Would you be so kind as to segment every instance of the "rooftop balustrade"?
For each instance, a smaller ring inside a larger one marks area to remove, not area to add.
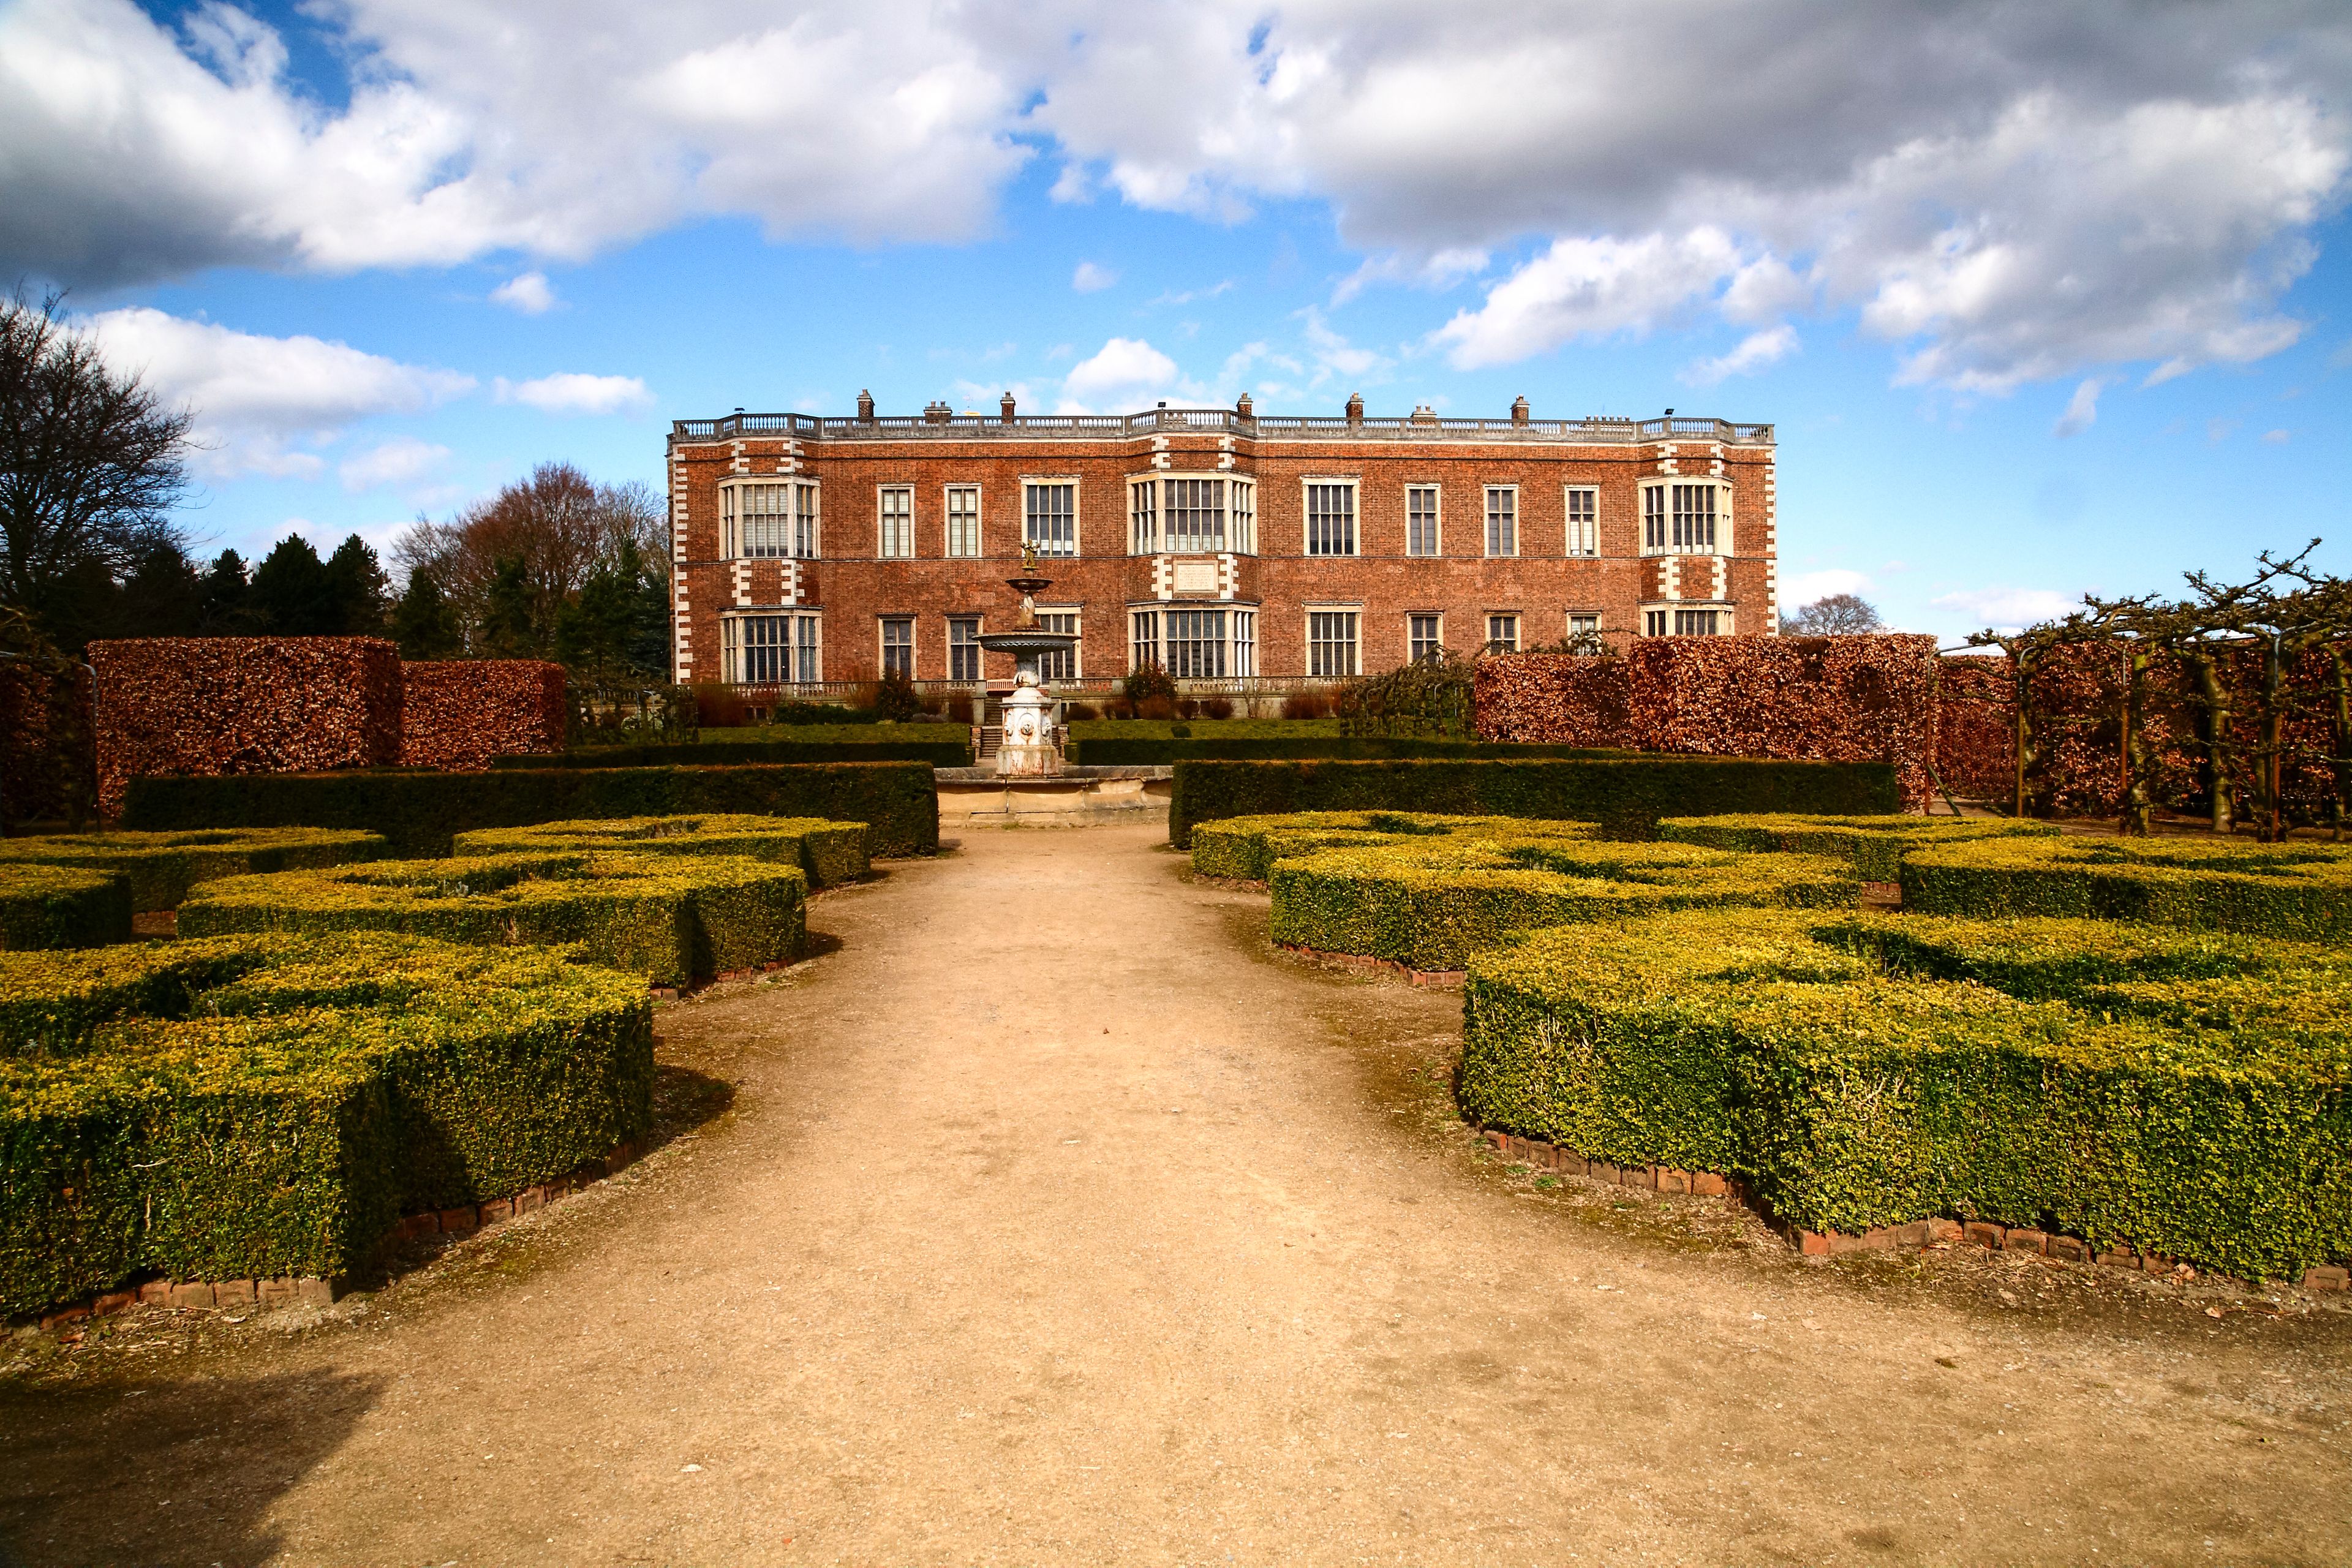
[[[1255,416],[1230,409],[1161,408],[1131,415],[1064,415],[1025,416],[950,414],[938,409],[917,416],[826,416],[800,414],[737,414],[716,419],[674,421],[672,442],[696,442],[766,435],[819,441],[1052,439],[1122,439],[1171,433],[1197,433],[1275,440],[1441,442],[1477,441],[1544,444],[1628,445],[1685,437],[1740,445],[1772,445],[1774,426],[1701,417],[1538,419],[1399,417],[1364,418]]]

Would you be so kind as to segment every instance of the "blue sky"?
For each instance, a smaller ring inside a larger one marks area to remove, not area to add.
[[[354,530],[381,542],[552,458],[657,485],[667,422],[741,407],[845,413],[863,386],[888,411],[988,405],[1008,387],[1033,411],[1255,400],[1263,412],[1335,413],[1354,390],[1376,411],[1499,415],[1520,394],[1542,415],[1709,413],[1780,427],[1783,584],[1861,590],[1903,626],[1947,635],[2050,612],[2078,594],[2170,588],[2184,569],[2241,570],[2258,550],[2337,533],[2335,475],[2352,420],[2350,26],[2329,5],[2153,8],[2120,25],[2107,6],[1886,6],[1832,16],[1797,3],[1514,6],[760,5],[709,0],[668,8],[376,0],[289,8],[0,0],[0,268],[69,296],[110,350],[194,408],[207,441],[193,530],[252,555],[293,527],[328,543]],[[1701,107],[1644,78],[1659,18],[1676,10]]]

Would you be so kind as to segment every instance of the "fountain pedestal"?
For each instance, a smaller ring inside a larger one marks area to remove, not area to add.
[[[1063,757],[1052,721],[1054,700],[1040,689],[1039,661],[1045,652],[1068,653],[1077,640],[1073,634],[1042,631],[1037,625],[1034,596],[1051,581],[1037,574],[1034,550],[1024,547],[1022,575],[1006,581],[1023,596],[1014,631],[981,637],[980,645],[989,651],[1013,653],[1017,663],[1016,689],[1002,704],[1002,739],[995,761],[999,776],[1052,776],[1063,772]]]

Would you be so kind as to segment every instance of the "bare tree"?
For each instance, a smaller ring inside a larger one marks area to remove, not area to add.
[[[55,294],[35,305],[20,291],[0,301],[0,598],[30,613],[67,647],[79,645],[71,628],[58,626],[68,584],[98,574],[104,582],[125,575],[159,545],[183,543],[168,515],[187,487],[184,464],[191,416],[164,407],[136,374],[120,374],[105,364],[92,341],[67,324]]]
[[[580,593],[598,566],[618,559],[624,542],[634,545],[639,564],[665,579],[670,555],[663,508],[650,488],[641,482],[600,487],[571,463],[550,463],[443,523],[421,519],[393,542],[391,555],[406,574],[427,572],[466,626],[479,628],[488,620],[527,620],[528,628],[508,626],[505,640],[544,647],[552,640],[556,617]]]
[[[1784,636],[1834,636],[1871,634],[1885,630],[1885,625],[1875,607],[1853,593],[1841,593],[1824,596],[1781,616],[1780,630]]]

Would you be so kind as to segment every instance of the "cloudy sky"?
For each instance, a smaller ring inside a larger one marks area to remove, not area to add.
[[[1375,413],[1499,414],[1520,394],[1543,416],[1683,412],[1779,425],[1784,580],[1797,594],[1858,587],[1906,626],[1948,634],[2044,614],[2083,592],[2170,587],[2186,567],[2239,570],[2259,550],[2330,533],[2329,563],[2352,571],[2340,477],[2352,420],[2352,6],[2315,3],[1822,5],[1815,0],[1094,5],[1049,0],[760,5],[747,0],[311,0],[295,7],[0,0],[0,279],[58,286],[110,349],[199,416],[203,497],[189,521],[209,546],[259,550],[291,528],[328,541],[445,511],[550,458],[657,483],[667,422],[736,408],[846,413],[863,386],[890,413],[929,402],[1108,411],[1253,395],[1265,412],[1333,413],[1357,390]]]

